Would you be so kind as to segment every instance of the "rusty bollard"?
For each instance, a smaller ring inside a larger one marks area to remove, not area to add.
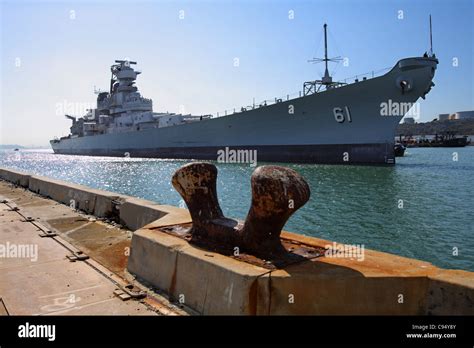
[[[280,239],[280,234],[282,229],[292,214],[309,200],[310,194],[310,189],[304,178],[295,171],[281,166],[261,166],[254,171],[251,178],[252,198],[251,206],[244,224],[242,231],[243,242],[245,249],[255,253],[262,249],[266,253],[278,253],[282,247]]]
[[[195,242],[199,242],[207,244],[223,244],[229,246],[238,242],[236,239],[238,234],[234,230],[238,223],[234,220],[225,218],[223,214],[218,201],[216,185],[217,177],[217,169],[213,164],[197,162],[185,165],[176,171],[172,178],[172,184],[184,200],[190,213],[193,223],[191,234],[191,240]]]
[[[244,251],[260,257],[269,258],[286,252],[281,243],[280,238],[281,230],[291,215],[308,201],[310,194],[310,189],[303,177],[293,170],[277,166],[263,166],[256,169],[251,177],[252,200],[248,215],[243,224],[224,216],[218,202],[216,186],[217,174],[217,169],[213,164],[197,162],[185,165],[176,171],[172,178],[172,184],[182,197],[187,205],[193,222],[193,226],[190,232],[192,241],[204,242],[207,244],[230,248],[238,247]]]

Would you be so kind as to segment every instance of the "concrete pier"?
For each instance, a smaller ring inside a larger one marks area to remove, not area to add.
[[[187,313],[172,304],[165,298],[157,294],[149,295],[145,298],[135,299],[127,293],[131,284],[136,285],[126,279],[125,272],[132,234],[132,232],[112,221],[98,218],[41,196],[5,181],[0,181],[0,315],[182,315]],[[132,291],[141,292],[137,287]]]
[[[254,255],[251,243],[247,251],[244,241],[241,249],[219,250],[218,245],[204,245],[191,240],[192,227],[197,214],[186,210],[50,179],[0,168],[0,193],[7,201],[16,203],[21,211],[31,209],[33,221],[20,223],[9,203],[2,203],[0,237],[0,242],[4,243],[8,240],[57,243],[50,237],[36,237],[40,232],[34,222],[42,223],[63,240],[88,255],[90,259],[66,264],[53,280],[45,276],[36,279],[36,283],[54,293],[49,287],[65,278],[78,281],[68,270],[73,265],[95,262],[124,283],[130,283],[148,294],[142,302],[128,302],[137,305],[142,304],[148,308],[153,303],[158,302],[158,312],[168,314],[295,315],[474,315],[474,273],[460,270],[444,270],[422,261],[365,249],[361,258],[353,257],[336,257],[327,252],[334,242],[282,231],[279,238],[282,248],[292,254],[291,258],[272,253],[272,246],[265,255]],[[31,266],[23,259],[16,269],[13,261],[0,259],[0,268],[9,266],[8,280],[2,275],[0,282],[0,294],[8,309],[22,285]],[[226,230],[239,236],[245,223],[220,216],[209,216],[202,226],[213,224],[219,239]],[[36,313],[42,306],[23,298],[15,311],[22,313]],[[69,251],[54,251],[56,266],[45,270],[44,274],[53,272]],[[41,257],[47,257],[51,245],[41,244]],[[260,214],[266,214],[266,210],[256,210],[246,219],[253,219]],[[134,314],[135,307],[118,306],[128,314]],[[93,275],[84,273],[85,284],[91,284]],[[16,231],[13,226],[30,226]],[[196,192],[196,187],[188,188],[188,193]],[[123,255],[122,250],[129,250],[129,255]],[[349,246],[337,245],[347,251]],[[272,181],[272,187],[277,187],[277,181]],[[77,209],[71,209],[71,201]],[[68,291],[60,287],[60,293]]]

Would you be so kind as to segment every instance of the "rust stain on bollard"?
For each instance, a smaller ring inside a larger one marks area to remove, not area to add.
[[[217,169],[213,164],[197,162],[185,165],[176,171],[172,178],[172,184],[184,200],[190,212],[193,223],[191,231],[191,240],[195,242],[202,242],[232,244],[236,244],[237,232],[232,230],[239,224],[234,220],[225,218],[223,214],[218,201],[216,185],[217,181]]]
[[[310,189],[304,178],[295,171],[291,169],[278,166],[263,166],[256,169],[251,178],[252,197],[251,206],[244,223],[225,217],[219,205],[216,186],[217,178],[217,169],[213,164],[197,162],[185,165],[176,171],[172,178],[172,184],[184,200],[190,212],[192,219],[192,224],[187,233],[188,240],[205,247],[227,253],[237,250],[261,258],[264,263],[273,260],[275,264],[286,264],[301,260],[307,257],[316,257],[322,255],[322,250],[315,250],[315,248],[292,245],[290,241],[282,244],[280,237],[281,230],[293,213],[307,202],[310,196]],[[179,235],[183,238],[183,226],[173,226],[161,229],[166,232]]]
[[[282,229],[292,214],[309,200],[310,194],[310,188],[304,179],[296,171],[279,166],[263,166],[256,169],[251,177],[252,199],[251,206],[242,230],[242,236],[245,249],[257,255],[261,254],[270,255],[286,252],[283,248],[280,239],[280,234]]]
[[[192,163],[182,167],[174,173],[172,180],[172,184],[182,197],[187,205],[194,223],[198,224],[201,222],[224,217],[218,201],[216,188],[217,172],[217,168],[211,164],[205,163]]]

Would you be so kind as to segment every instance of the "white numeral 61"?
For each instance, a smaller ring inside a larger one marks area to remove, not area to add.
[[[335,120],[339,123],[342,123],[347,119],[348,122],[352,122],[351,114],[349,109],[348,106],[345,106],[344,109],[340,107],[337,107],[333,108],[333,112]]]

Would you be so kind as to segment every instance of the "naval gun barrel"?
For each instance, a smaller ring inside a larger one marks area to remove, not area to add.
[[[65,117],[71,120],[73,123],[74,125],[76,122],[76,117],[72,116],[66,114]]]
[[[122,64],[128,62],[128,64],[137,64],[137,62],[130,61],[124,60],[115,60],[115,63],[119,63]]]

